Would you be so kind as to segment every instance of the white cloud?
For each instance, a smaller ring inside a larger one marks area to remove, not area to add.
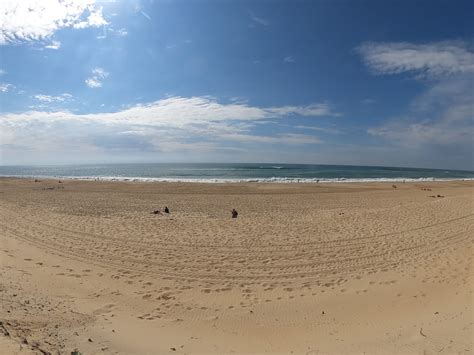
[[[378,74],[397,74],[405,72],[410,72],[415,73],[420,77],[438,77],[444,75],[451,75],[461,73],[474,73],[474,53],[470,51],[465,43],[458,41],[456,42],[438,42],[427,44],[415,44],[403,42],[395,43],[366,43],[357,48],[368,67]]]
[[[93,88],[97,88],[102,87],[102,81],[109,76],[109,73],[107,72],[102,68],[97,67],[92,70],[92,77],[86,79],[85,82],[88,87]]]
[[[66,1],[54,0],[44,0],[40,1],[30,0],[14,1],[16,0],[2,0],[0,3],[0,45],[21,43],[46,40],[53,36],[56,31],[65,28],[76,28],[99,27],[109,23],[103,18],[101,6],[96,5],[95,0],[70,0]]]
[[[97,88],[102,87],[102,82],[93,78],[89,78],[85,80],[86,85],[91,88]]]
[[[245,144],[266,143],[274,143],[292,146],[321,143],[318,137],[307,134],[296,134],[292,132],[283,132],[273,136],[252,134],[252,128],[260,121],[277,119],[301,112],[305,112],[304,107],[293,106],[279,110],[279,107],[265,108],[257,107],[242,103],[234,103],[224,104],[211,97],[171,97],[151,103],[139,105],[116,112],[85,114],[77,114],[67,111],[46,112],[36,111],[0,115],[0,140],[4,146],[14,146],[35,151],[55,151],[68,152],[84,150],[88,154],[95,151],[115,151],[178,152],[188,151],[194,153],[198,150],[211,152],[220,149],[226,149],[243,148]],[[37,99],[45,103],[57,102],[67,98],[63,96],[36,95]]]
[[[48,49],[52,49],[56,50],[60,48],[61,44],[59,41],[53,40],[50,44],[45,46],[44,48]]]
[[[10,91],[14,86],[12,84],[4,83],[0,83],[0,92],[4,93]]]
[[[378,74],[394,74],[406,72],[413,73],[415,78],[430,78],[426,81],[427,89],[413,100],[407,113],[401,117],[394,118],[377,127],[368,128],[368,134],[379,137],[398,145],[418,149],[437,146],[449,146],[460,153],[472,150],[472,133],[474,126],[474,103],[472,97],[472,83],[474,79],[474,53],[468,50],[467,44],[459,42],[442,42],[420,45],[401,43],[364,44],[358,48],[368,66]]]
[[[46,95],[42,94],[34,95],[34,98],[39,101],[44,102],[50,103],[55,102],[63,102],[71,99],[72,97],[73,96],[67,93],[65,93],[63,94],[58,96],[54,96]]]
[[[294,58],[291,56],[288,56],[284,57],[283,61],[287,63],[291,63],[295,62]]]
[[[1,69],[0,70],[0,76],[7,74],[5,73],[7,72]]]

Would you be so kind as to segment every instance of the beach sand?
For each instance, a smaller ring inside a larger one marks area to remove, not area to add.
[[[370,353],[385,354],[403,353],[448,354],[473,352],[473,289],[472,248],[474,232],[473,182],[396,183],[397,189],[390,183],[332,184],[205,184],[105,182],[14,179],[0,179],[0,354],[26,354],[46,352],[69,354],[77,348],[82,354],[229,353],[273,353],[316,354]],[[153,215],[150,211],[170,206],[171,215]],[[240,213],[237,219],[229,218],[232,207]]]

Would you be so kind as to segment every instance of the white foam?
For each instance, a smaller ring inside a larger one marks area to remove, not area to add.
[[[192,183],[209,183],[213,184],[232,183],[357,183],[396,182],[400,183],[407,182],[423,182],[446,181],[474,181],[474,178],[437,178],[433,177],[415,178],[398,177],[396,178],[346,178],[342,177],[338,178],[293,178],[285,177],[255,178],[184,178],[164,177],[160,178],[130,177],[104,176],[64,176],[14,175],[0,175],[4,177],[29,178],[54,179],[66,179],[92,181],[121,182],[143,182]]]

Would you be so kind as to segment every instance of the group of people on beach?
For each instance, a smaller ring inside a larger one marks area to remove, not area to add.
[[[170,211],[168,207],[166,205],[162,213],[160,209],[155,210],[151,213],[156,214],[162,215],[163,213],[168,214],[170,214]],[[238,217],[238,213],[236,209],[234,207],[231,212],[232,218],[236,218]]]

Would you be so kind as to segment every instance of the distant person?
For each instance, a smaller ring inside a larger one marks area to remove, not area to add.
[[[169,208],[166,206],[165,205],[164,212],[164,213],[169,214],[170,212]]]
[[[238,212],[234,209],[232,209],[232,218],[237,218],[238,216]]]

